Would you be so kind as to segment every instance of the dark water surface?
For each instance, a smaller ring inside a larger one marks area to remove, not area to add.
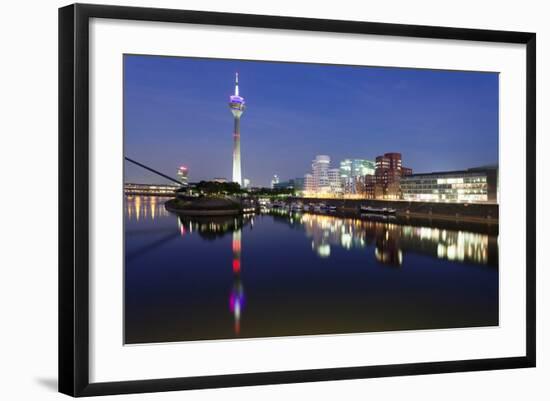
[[[443,225],[411,225],[381,218],[347,217],[276,211],[240,218],[188,219],[171,214],[164,209],[165,198],[135,196],[126,198],[125,223],[125,343],[137,343],[281,336],[489,326],[498,325],[498,229],[485,226],[460,226],[454,223]]]

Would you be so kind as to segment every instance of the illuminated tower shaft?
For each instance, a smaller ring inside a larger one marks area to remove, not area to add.
[[[239,96],[238,77],[238,73],[236,74],[235,89],[235,93],[230,98],[229,106],[234,118],[233,145],[233,158],[232,181],[239,183],[242,187],[241,157],[240,140],[240,118],[245,108],[245,102],[243,97]]]
[[[234,119],[233,156],[232,181],[238,183],[242,185],[241,159],[240,140],[240,116],[235,116]]]

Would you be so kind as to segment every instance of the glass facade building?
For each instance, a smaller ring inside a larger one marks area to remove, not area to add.
[[[498,202],[498,168],[494,167],[484,167],[458,171],[438,172],[422,174],[414,174],[407,176],[401,178],[400,185],[403,199],[410,201],[439,202],[473,203],[482,202]]]
[[[345,193],[358,193],[359,181],[368,175],[375,175],[375,165],[374,161],[362,159],[346,159],[340,162],[340,176],[342,188]]]

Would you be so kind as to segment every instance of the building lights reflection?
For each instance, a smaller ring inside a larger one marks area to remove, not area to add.
[[[454,261],[481,264],[488,264],[491,246],[488,234],[470,232],[432,227],[420,227],[398,224],[385,220],[372,220],[359,217],[343,217],[325,214],[295,213],[282,209],[268,210],[268,213],[278,219],[286,217],[287,224],[294,225],[301,225],[305,231],[307,237],[311,239],[311,248],[319,257],[324,258],[331,257],[331,247],[337,246],[346,250],[367,248],[374,245],[374,255],[377,261],[384,264],[401,267],[405,252],[427,253],[438,258]],[[496,253],[499,245],[493,244]]]
[[[458,262],[488,264],[496,260],[498,252],[498,242],[490,240],[489,234],[433,227],[396,224],[390,220],[364,218],[360,216],[346,217],[324,214],[293,212],[283,208],[263,210],[277,221],[282,221],[294,227],[302,227],[307,237],[311,239],[311,249],[321,258],[331,257],[333,247],[340,247],[345,250],[374,248],[374,256],[378,262],[390,265],[401,265],[408,252],[424,253],[439,258]],[[211,239],[242,230],[245,225],[254,226],[254,214],[245,214],[237,218],[231,217],[177,218],[178,229],[181,236],[196,234]],[[152,220],[171,215],[164,207],[164,202],[167,198],[148,196],[126,196],[126,215],[129,220]],[[240,260],[233,261],[235,269],[240,269]],[[234,240],[233,247],[240,245],[240,238]],[[240,252],[237,248],[233,252]]]
[[[156,197],[151,197],[150,202],[150,209],[151,219],[154,220],[155,218],[155,213],[157,205]]]
[[[498,237],[486,234],[455,229],[421,226],[404,225],[397,219],[369,217],[329,213],[314,213],[295,211],[280,207],[273,209],[265,209],[264,215],[245,214],[237,217],[231,216],[177,217],[177,232],[172,225],[174,239],[187,240],[187,236],[199,236],[210,241],[224,237],[224,248],[229,251],[229,233],[231,237],[231,265],[232,283],[226,283],[226,291],[230,289],[227,302],[233,321],[233,331],[235,336],[242,336],[242,322],[246,299],[242,277],[242,237],[247,225],[251,230],[256,222],[261,227],[262,220],[267,218],[290,226],[307,237],[305,252],[310,252],[307,248],[311,243],[311,250],[320,258],[328,258],[338,256],[339,249],[347,251],[360,251],[372,256],[373,263],[396,267],[403,266],[404,260],[410,254],[425,254],[450,261],[490,265],[498,265]],[[175,217],[164,208],[164,199],[147,196],[126,196],[126,217],[128,221],[157,220],[166,216]],[[225,262],[229,270],[229,254]],[[228,317],[227,303],[223,311]]]
[[[140,221],[141,219],[154,220],[157,218],[169,216],[169,212],[164,208],[164,202],[170,198],[155,196],[126,195],[125,207],[127,219],[130,220]]]
[[[140,196],[136,196],[134,202],[135,216],[137,221],[141,220],[140,219],[141,211],[141,198]]]
[[[403,253],[400,247],[399,240],[400,236],[393,230],[396,230],[397,226],[393,224],[386,224],[386,225],[378,228],[380,235],[376,235],[375,244],[376,244],[375,251],[375,256],[378,261],[384,264],[392,266],[401,266],[403,262]]]

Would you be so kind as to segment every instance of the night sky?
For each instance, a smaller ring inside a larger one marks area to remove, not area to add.
[[[311,170],[311,161],[317,154],[328,154],[332,160],[332,167],[338,167],[340,160],[347,158],[362,158],[374,160],[377,155],[389,152],[402,152],[404,166],[413,168],[414,172],[445,171],[498,163],[498,73],[464,72],[286,63],[126,55],[124,59],[124,135],[125,155],[174,177],[180,164],[188,166],[190,182],[219,177],[231,179],[233,118],[228,106],[229,96],[233,93],[235,72],[239,72],[240,93],[245,99],[247,108],[241,119],[241,153],[243,177],[250,179],[253,186],[269,186],[273,174],[278,174],[281,180],[302,176]],[[167,183],[166,180],[125,162],[125,181],[141,183]]]

